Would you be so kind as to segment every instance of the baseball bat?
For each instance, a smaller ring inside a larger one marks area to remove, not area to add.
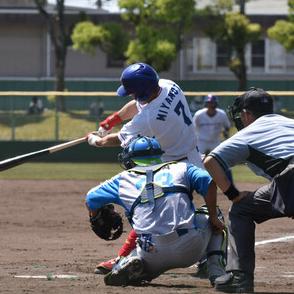
[[[82,137],[65,143],[60,144],[44,149],[21,155],[6,159],[7,160],[0,161],[0,172],[21,164],[26,162],[34,158],[47,154],[49,154],[57,152],[71,147],[79,144],[86,141],[86,137]]]

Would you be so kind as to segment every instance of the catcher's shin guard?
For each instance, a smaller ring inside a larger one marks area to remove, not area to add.
[[[228,242],[227,233],[226,229],[221,233],[216,233],[212,232],[212,235],[207,248],[206,255],[207,259],[208,277],[212,285],[214,285],[214,280],[221,275],[225,274],[225,269],[227,258],[227,250]],[[204,217],[208,217],[208,210],[206,205],[202,205],[199,209],[196,210],[196,214],[203,214]],[[224,217],[220,209],[217,206],[218,218],[224,223]]]
[[[224,231],[221,233],[213,233],[207,248],[207,261],[208,273],[208,277],[212,285],[213,287],[215,279],[225,274],[225,270],[227,258],[227,237],[226,230],[222,230]]]

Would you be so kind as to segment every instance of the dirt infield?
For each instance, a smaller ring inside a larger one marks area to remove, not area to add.
[[[152,281],[150,285],[142,287],[105,287],[102,276],[92,274],[96,263],[114,256],[122,243],[129,229],[128,224],[122,238],[114,242],[100,241],[89,228],[87,212],[84,206],[84,194],[97,183],[90,181],[17,181],[0,180],[1,191],[0,204],[0,293],[52,293],[56,294],[75,293],[136,293],[215,293],[206,280],[201,280],[192,276],[194,268],[172,270]],[[285,242],[270,242],[256,247],[256,293],[294,293],[294,238]],[[294,220],[286,218],[267,222],[257,226],[256,238],[257,242],[294,235]],[[220,196],[219,204],[227,215],[229,201]],[[54,275],[75,275],[69,279],[55,278]],[[33,276],[41,276],[38,278],[16,278],[20,275]],[[252,190],[257,186],[243,185],[243,189]]]

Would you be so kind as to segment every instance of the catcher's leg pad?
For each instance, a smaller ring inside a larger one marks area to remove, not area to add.
[[[111,272],[104,277],[104,281],[106,285],[116,286],[139,285],[144,281],[146,276],[144,273],[144,263],[142,259],[138,257],[135,249],[130,255],[121,258],[118,263],[114,266]]]
[[[223,229],[222,233],[214,233],[213,231],[207,250],[207,257],[208,273],[209,279],[212,285],[214,285],[214,282],[216,278],[225,274],[225,269],[227,262],[227,248],[228,244],[227,231]]]
[[[213,232],[206,251],[207,263],[208,273],[208,277],[213,285],[215,278],[224,274],[225,274],[225,269],[227,257],[227,250],[228,242],[227,233],[226,229],[221,233],[215,233]],[[195,213],[199,216],[199,215],[204,218],[208,218],[208,210],[206,204],[197,209]],[[224,216],[218,206],[217,210],[218,218],[224,223]]]

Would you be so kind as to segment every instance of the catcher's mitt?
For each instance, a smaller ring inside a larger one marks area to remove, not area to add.
[[[91,227],[95,234],[99,237],[103,239],[108,241],[110,240],[114,240],[120,237],[123,231],[123,224],[121,216],[116,212],[115,212],[113,204],[109,204],[102,207],[97,211],[97,215],[93,217],[90,217],[90,221]]]

